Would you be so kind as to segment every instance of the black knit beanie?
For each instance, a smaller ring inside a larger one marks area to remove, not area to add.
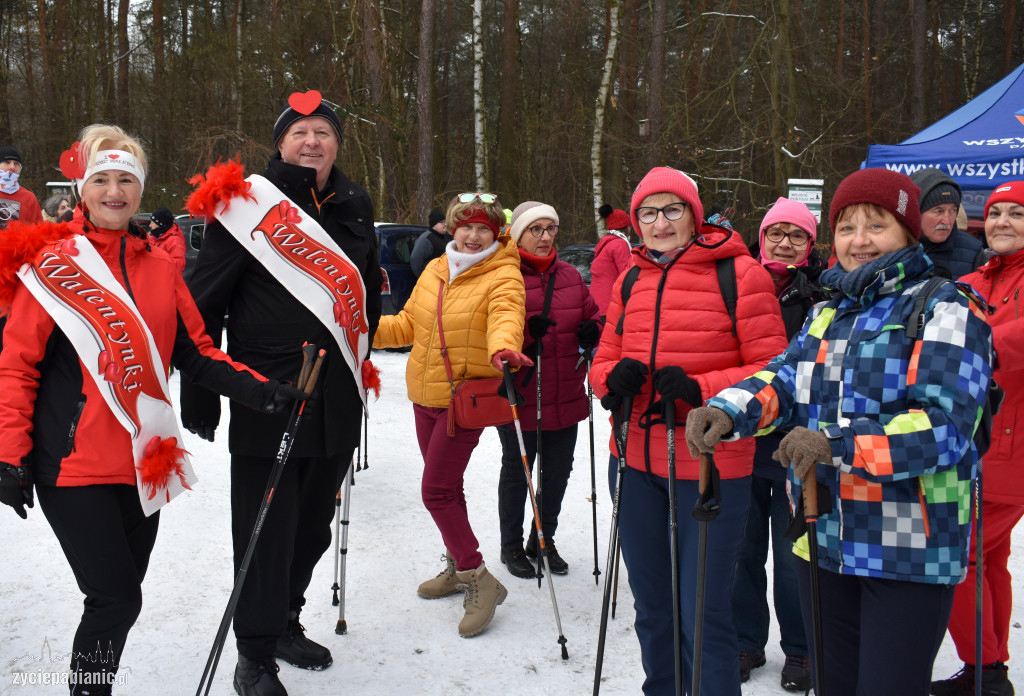
[[[314,89],[304,93],[296,92],[289,96],[288,102],[282,109],[274,125],[273,132],[273,144],[276,149],[280,140],[291,125],[301,119],[314,116],[324,118],[334,127],[340,144],[342,140],[342,128],[340,120],[334,110],[324,102],[320,93]]]

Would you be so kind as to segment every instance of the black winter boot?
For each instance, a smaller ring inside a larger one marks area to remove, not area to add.
[[[932,682],[931,693],[935,696],[975,696],[975,667],[965,663],[963,668],[949,679]],[[1004,663],[996,662],[982,666],[982,696],[1014,696],[1014,689],[1007,675],[1007,668]]]
[[[298,612],[289,610],[289,620],[285,633],[278,639],[275,652],[275,657],[302,669],[315,670],[322,670],[328,667],[334,662],[329,649],[305,637],[304,633],[305,629],[298,620]]]
[[[552,539],[546,539],[545,545],[546,545],[548,560],[552,574],[564,575],[568,573],[569,568],[568,564],[559,554]],[[536,539],[532,537],[528,541],[525,550],[526,556],[532,559],[539,559]],[[543,567],[543,561],[540,561],[541,567]]]
[[[527,558],[522,548],[508,550],[502,550],[500,556],[501,562],[506,565],[509,572],[516,577],[529,579],[536,577],[536,572],[534,566]]]
[[[258,660],[251,660],[240,654],[239,655],[234,675],[233,685],[236,693],[240,696],[287,696],[287,692],[277,676],[279,668],[274,658],[265,658]]]

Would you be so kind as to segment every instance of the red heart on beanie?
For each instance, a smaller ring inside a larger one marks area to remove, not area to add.
[[[290,95],[288,99],[288,103],[291,108],[297,112],[307,116],[311,114],[318,108],[322,101],[322,96],[320,92],[316,90],[311,90],[304,93],[297,92]]]

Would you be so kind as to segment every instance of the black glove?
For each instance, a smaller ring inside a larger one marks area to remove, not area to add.
[[[640,394],[649,374],[649,370],[647,366],[635,359],[626,357],[622,359],[617,363],[608,376],[607,383],[609,390],[621,396],[636,396]]]
[[[600,403],[601,407],[608,411],[616,410],[620,408],[623,400],[622,397],[614,392],[608,392],[605,396],[600,399]]]
[[[266,410],[272,413],[279,413],[291,407],[293,401],[305,401],[310,397],[302,390],[287,382],[280,382],[273,394],[272,399]]]
[[[699,407],[703,403],[700,386],[693,378],[689,377],[680,366],[666,366],[655,371],[652,376],[652,383],[655,389],[663,399],[672,400],[682,399],[686,403],[695,408]]]
[[[22,519],[27,519],[27,513],[24,506],[34,507],[33,482],[31,472],[27,466],[16,466],[0,461],[0,502],[7,505],[11,506]]]
[[[551,327],[557,325],[557,322],[547,317],[540,315],[535,315],[528,318],[526,322],[530,333],[533,338],[538,341],[543,338]]]
[[[600,328],[598,323],[594,320],[583,320],[577,329],[576,334],[579,347],[585,352],[591,351],[597,344],[600,338]]]
[[[183,423],[184,426],[188,431],[209,442],[214,442],[215,436],[216,426],[194,423]]]

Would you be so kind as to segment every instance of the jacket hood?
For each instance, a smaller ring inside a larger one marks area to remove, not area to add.
[[[595,256],[605,247],[617,240],[625,241],[632,249],[632,245],[629,240],[616,231],[610,230],[597,242],[595,249]]]

